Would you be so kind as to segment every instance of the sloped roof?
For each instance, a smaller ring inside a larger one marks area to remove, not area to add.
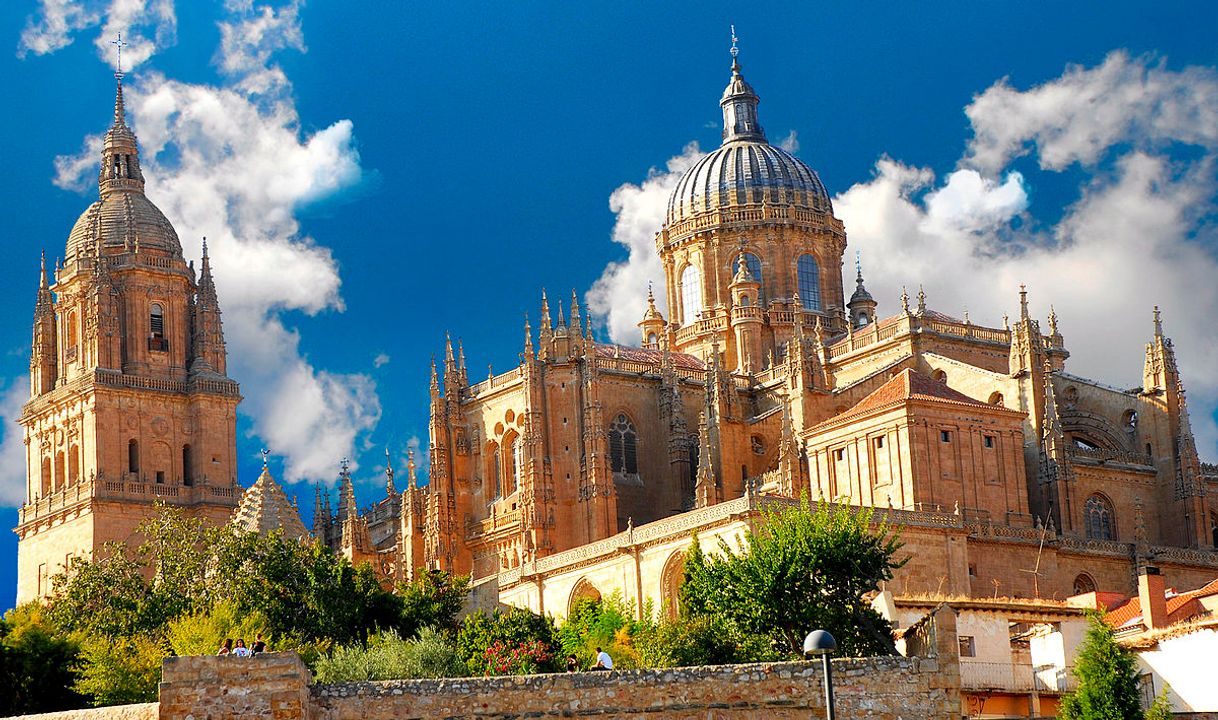
[[[614,344],[596,343],[597,356],[604,358],[619,358],[635,362],[651,363],[656,365],[658,371],[663,359],[663,350],[644,349]],[[685,353],[671,352],[676,367],[691,370],[702,371],[705,367],[704,363],[695,356]]]
[[[268,470],[265,466],[257,481],[249,488],[245,490],[229,524],[237,529],[248,532],[266,533],[276,529],[282,529],[284,536],[293,539],[303,539],[309,536],[301,520],[297,509],[281,486],[271,476]]]
[[[897,405],[906,401],[915,400],[949,403],[987,409],[991,411],[1014,412],[1001,407],[981,402],[951,388],[943,383],[915,370],[907,368],[897,374],[880,387],[841,414],[827,421],[829,423],[855,417],[884,408]]]
[[[1167,624],[1174,624],[1184,622],[1204,613],[1204,609],[1198,599],[1218,593],[1218,578],[1201,588],[1187,592],[1166,596]],[[1122,604],[1109,611],[1104,617],[1105,621],[1117,630],[1133,627],[1142,623],[1143,614],[1139,596],[1135,595]]]

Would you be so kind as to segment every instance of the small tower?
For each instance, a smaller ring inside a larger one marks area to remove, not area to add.
[[[32,350],[30,366],[30,379],[31,397],[35,398],[54,389],[58,377],[56,326],[53,298],[49,287],[46,269],[44,252],[41,259],[40,278],[34,317]]]
[[[737,270],[729,287],[732,297],[733,306],[731,314],[731,324],[735,335],[736,353],[736,371],[746,374],[751,374],[760,370],[762,347],[761,333],[763,324],[762,309],[759,303],[760,297],[760,283],[752,275],[749,269],[746,254],[742,249],[738,258]]]
[[[850,300],[847,304],[851,327],[855,329],[861,329],[876,321],[876,314],[877,302],[865,288],[861,266],[861,256],[856,252],[856,288]]]
[[[650,281],[648,287],[647,307],[643,319],[638,325],[641,329],[642,341],[642,347],[646,349],[659,349],[661,339],[665,331],[666,322],[656,306]]]

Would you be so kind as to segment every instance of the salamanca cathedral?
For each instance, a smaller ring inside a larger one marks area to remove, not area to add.
[[[1068,344],[1055,315],[1033,319],[1023,290],[1011,288],[1011,314],[1001,327],[986,327],[934,311],[921,290],[886,308],[868,293],[861,269],[842,279],[848,236],[816,171],[766,139],[754,90],[733,55],[732,72],[722,96],[723,143],[686,172],[674,189],[656,239],[666,316],[649,295],[636,348],[598,342],[577,299],[541,297],[536,329],[524,323],[520,366],[474,383],[451,341],[430,376],[430,478],[420,485],[412,458],[404,480],[387,467],[384,498],[361,511],[349,472],[342,470],[336,505],[318,490],[311,535],[355,561],[369,561],[390,579],[406,580],[424,565],[471,575],[478,604],[505,603],[563,616],[577,599],[618,593],[631,602],[672,611],[690,537],[735,542],[769,504],[795,502],[802,495],[868,507],[901,527],[908,561],[890,584],[895,591],[1060,598],[1098,590],[1134,592],[1138,570],[1153,563],[1173,585],[1197,588],[1218,572],[1218,468],[1200,463],[1173,346],[1157,309],[1146,308],[1144,376],[1101,383],[1070,374]],[[27,499],[19,514],[19,602],[47,596],[52,578],[71,557],[96,552],[108,541],[134,542],[133,529],[163,501],[212,522],[309,538],[295,506],[267,470],[244,492],[236,475],[237,382],[228,376],[220,307],[205,244],[198,270],[186,260],[171,222],[146,198],[136,136],[126,124],[120,76],[112,125],[103,140],[98,200],[86,209],[69,232],[63,263],[42,270],[34,311],[30,398],[21,415],[27,462]]]

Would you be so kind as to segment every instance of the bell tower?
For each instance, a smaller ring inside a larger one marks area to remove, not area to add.
[[[116,74],[117,84],[113,123],[105,135],[98,182],[99,198],[82,214],[69,234],[63,261],[48,278],[44,259],[34,314],[30,398],[21,415],[27,459],[27,497],[18,522],[18,603],[46,597],[51,591],[50,580],[73,556],[88,556],[109,541],[130,543],[137,524],[155,513],[156,501],[181,506],[191,515],[219,523],[227,521],[241,494],[236,482],[235,420],[239,386],[226,375],[226,356],[220,311],[205,242],[200,275],[185,259],[175,229],[145,194],[136,136],[126,123],[121,72]]]

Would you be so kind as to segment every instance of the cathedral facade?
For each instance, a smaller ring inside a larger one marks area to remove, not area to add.
[[[468,379],[463,349],[447,346],[442,367],[431,371],[430,485],[413,491],[424,509],[397,543],[404,569],[418,563],[472,575],[476,587],[494,587],[499,599],[561,614],[575,597],[615,589],[638,599],[670,597],[674,562],[693,532],[742,531],[766,499],[821,498],[881,509],[911,528],[910,541],[921,557],[904,571],[962,594],[1067,595],[1101,586],[1128,591],[1139,565],[1157,561],[1186,584],[1218,574],[1218,469],[1199,462],[1173,347],[1155,308],[1141,381],[1135,388],[1110,386],[1069,373],[1067,344],[1052,313],[1044,331],[1020,288],[1016,313],[1000,327],[985,327],[935,311],[920,290],[884,315],[857,271],[848,301],[841,273],[848,236],[816,171],[767,140],[758,115],[759,99],[734,60],[722,99],[723,144],[688,170],[673,190],[656,244],[663,271],[667,318],[649,296],[637,348],[596,342],[575,297],[555,309],[543,292],[538,332],[525,323],[520,366],[477,383]],[[641,558],[658,547],[672,557]]]
[[[112,126],[104,136],[98,198],[79,218],[69,234],[62,265],[57,263],[49,278],[44,258],[35,307],[30,372],[31,395],[19,420],[24,432],[27,469],[27,498],[18,520],[18,603],[48,596],[51,578],[76,556],[88,557],[108,542],[132,543],[135,526],[155,513],[154,503],[165,502],[216,524],[227,521],[241,494],[236,482],[236,407],[241,399],[238,384],[227,376],[225,347],[218,300],[205,245],[200,271],[186,261],[175,229],[145,194],[137,139],[126,123],[120,74]]]

